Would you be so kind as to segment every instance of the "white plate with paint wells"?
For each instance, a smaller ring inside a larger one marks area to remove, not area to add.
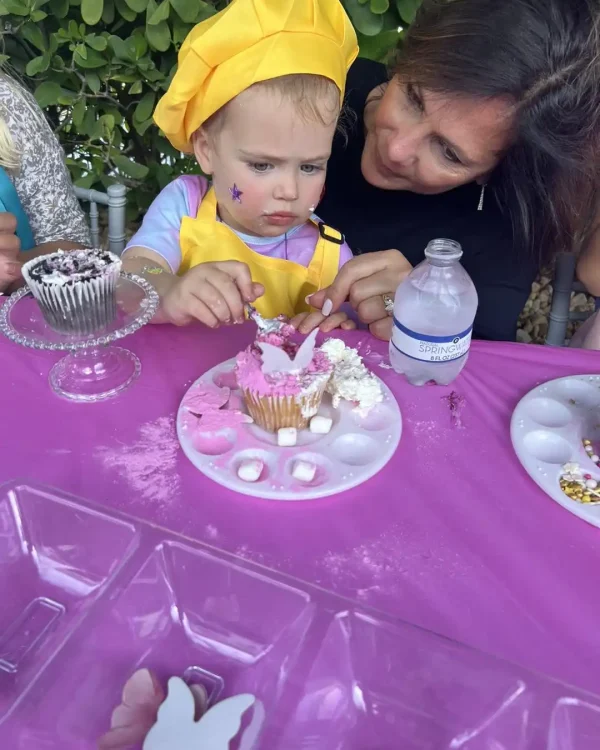
[[[570,498],[562,491],[559,482],[564,464],[571,462],[578,463],[584,471],[600,482],[600,469],[585,452],[582,439],[590,439],[596,448],[600,448],[600,375],[578,375],[558,379],[539,385],[527,394],[516,407],[511,420],[511,437],[514,449],[522,465],[536,483],[553,499],[571,513],[596,526],[600,526],[600,504],[582,504]]]
[[[327,435],[312,434],[308,429],[298,432],[298,444],[291,448],[278,447],[276,436],[252,424],[243,424],[213,432],[201,432],[190,418],[185,403],[199,385],[209,383],[232,389],[230,399],[226,407],[245,411],[233,372],[235,359],[231,359],[207,371],[186,392],[177,414],[177,434],[184,453],[201,472],[222,486],[240,493],[260,498],[289,501],[315,499],[340,493],[357,486],[371,478],[385,466],[396,451],[402,433],[402,419],[397,401],[388,387],[380,380],[384,400],[363,418],[346,401],[334,410],[329,394],[325,394],[319,413],[333,419],[333,427]],[[242,461],[259,458],[265,467],[259,479],[252,484],[238,478],[237,471]],[[312,482],[300,482],[291,475],[296,461],[305,461],[316,465],[317,470]]]

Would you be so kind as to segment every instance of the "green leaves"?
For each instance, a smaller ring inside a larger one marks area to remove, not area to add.
[[[137,13],[141,13],[145,11],[148,5],[148,0],[125,0],[130,9]]]
[[[164,0],[157,6],[154,0],[149,0],[147,8],[147,25],[158,25],[168,19],[170,12],[170,7],[169,0]]]
[[[30,77],[34,77],[47,70],[50,64],[50,60],[48,56],[44,55],[34,58],[27,63],[25,70],[26,74]]]
[[[382,14],[388,11],[389,7],[389,0],[370,0],[370,8],[373,14]]]
[[[149,118],[150,118],[154,109],[156,97],[154,92],[147,92],[139,102],[134,112],[134,119],[141,123]]]
[[[43,109],[58,103],[58,101],[62,94],[62,87],[57,83],[53,81],[45,81],[37,87],[34,93],[36,99],[40,107]]]
[[[212,6],[202,0],[169,0],[172,8],[183,22],[191,24],[196,23],[205,18],[209,17],[213,11]]]
[[[396,0],[397,8],[401,18],[406,24],[411,24],[414,20],[418,9],[422,0]]]
[[[92,26],[97,24],[100,20],[103,14],[104,6],[104,0],[82,0],[81,5],[81,16],[86,24]]]
[[[358,0],[345,0],[344,4],[353,23],[357,31],[367,36],[374,36],[381,32],[383,28],[383,20],[381,15],[373,13],[369,5],[362,3]]]
[[[126,176],[130,177],[136,180],[143,180],[147,175],[149,171],[148,167],[140,164],[129,158],[121,154],[112,154],[112,160],[116,168]]]
[[[40,27],[32,22],[28,22],[23,25],[20,30],[22,37],[43,53],[46,49],[46,41],[43,33]]]
[[[84,44],[78,45],[73,57],[74,62],[81,68],[88,69],[103,68],[107,63],[107,59],[100,53],[93,49],[88,47]]]
[[[148,25],[146,28],[146,32],[148,41],[154,50],[162,52],[166,52],[169,48],[171,44],[171,34],[169,26],[164,20],[158,24],[154,25]]]
[[[96,73],[90,72],[85,72],[85,80],[88,87],[92,93],[96,94],[100,91],[101,87],[101,81],[99,77]]]

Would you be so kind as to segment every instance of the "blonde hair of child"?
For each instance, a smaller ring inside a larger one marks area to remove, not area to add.
[[[294,106],[298,115],[306,122],[316,122],[326,126],[337,120],[340,114],[340,93],[336,84],[330,79],[323,76],[311,74],[291,74],[255,83],[246,90],[259,88],[270,93],[280,95],[283,101],[290,101]],[[212,135],[217,133],[223,127],[226,117],[228,104],[226,104],[208,119],[201,127],[208,133]]]

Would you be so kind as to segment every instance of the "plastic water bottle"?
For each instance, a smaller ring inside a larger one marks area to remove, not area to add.
[[[426,259],[412,270],[408,277],[399,285],[395,295],[393,332],[390,344],[390,361],[395,371],[404,374],[410,383],[420,386],[432,380],[441,385],[447,385],[459,375],[467,361],[471,340],[473,323],[478,303],[477,293],[471,279],[460,263],[462,252],[460,244],[448,239],[435,239],[430,242],[425,250]]]

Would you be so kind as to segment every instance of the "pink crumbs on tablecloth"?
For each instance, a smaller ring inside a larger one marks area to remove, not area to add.
[[[141,498],[159,507],[166,506],[179,494],[181,481],[177,468],[177,461],[180,448],[175,429],[175,417],[165,417],[143,424],[139,429],[139,437],[134,443],[127,445],[122,444],[97,447],[94,456],[102,462],[104,470],[115,470],[127,483],[132,493],[133,503],[137,494]]]

